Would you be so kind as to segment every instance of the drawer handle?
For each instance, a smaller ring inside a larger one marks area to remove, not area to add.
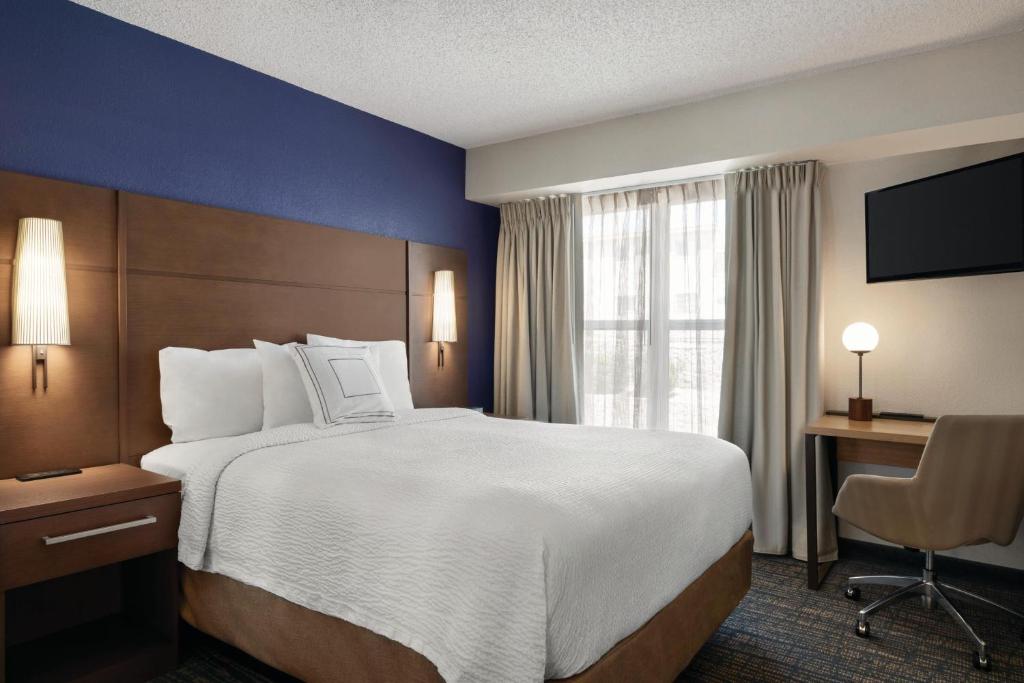
[[[157,522],[157,517],[152,514],[143,518],[121,523],[53,537],[47,536],[42,537],[44,544],[48,546],[114,532],[137,527],[153,524]]]

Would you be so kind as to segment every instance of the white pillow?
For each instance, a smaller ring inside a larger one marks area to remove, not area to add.
[[[252,340],[260,360],[262,372],[262,398],[263,402],[262,429],[266,430],[285,425],[299,423],[313,423],[313,417],[305,387],[293,358],[292,349],[297,343],[281,345],[257,340]]]
[[[400,340],[377,341],[370,342],[340,339],[313,334],[307,334],[307,343],[311,345],[334,345],[346,347],[367,346],[374,352],[386,392],[396,410],[413,409],[413,404],[408,375],[406,344]]]
[[[160,387],[163,421],[172,431],[172,443],[179,443],[217,437],[237,435],[260,431],[263,417],[262,376],[259,358],[255,349],[232,349],[209,351],[187,348],[167,347],[158,352],[161,378]]]
[[[368,347],[317,346],[297,345],[292,350],[294,361],[305,386],[315,425],[322,428],[345,423],[394,421],[395,416],[392,404],[384,389],[374,355]]]

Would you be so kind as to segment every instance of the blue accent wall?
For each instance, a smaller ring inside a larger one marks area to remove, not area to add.
[[[0,168],[8,170],[465,249],[469,258],[470,400],[475,405],[492,405],[494,294],[498,210],[464,199],[465,150],[64,0],[0,0]]]

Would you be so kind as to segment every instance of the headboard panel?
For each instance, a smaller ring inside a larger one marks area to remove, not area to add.
[[[248,213],[122,192],[117,199],[119,216],[127,231],[127,267],[130,272],[150,272],[302,285],[405,293],[406,287],[405,241]]]
[[[140,456],[170,440],[160,415],[158,351],[165,346],[187,346],[207,349],[249,347],[253,338],[277,342],[299,340],[308,332],[355,339],[406,339],[412,389],[417,407],[467,404],[467,353],[466,254],[459,250],[54,180],[0,171],[0,479],[25,472],[123,462],[138,465]],[[19,217],[42,216],[63,221],[72,346],[50,348],[50,387],[31,390],[29,348],[10,346],[10,283]],[[432,272],[443,268],[456,271],[459,340],[447,350],[445,370],[436,368],[437,346],[430,341]]]
[[[140,456],[169,441],[169,431],[161,420],[158,351],[168,345],[210,349],[250,347],[254,338],[281,343],[300,339],[307,331],[358,339],[405,339],[407,322],[406,249],[405,241],[121,192],[119,202],[121,248],[124,253],[122,324],[122,376],[126,379],[121,397],[122,432],[120,461],[136,465]]]

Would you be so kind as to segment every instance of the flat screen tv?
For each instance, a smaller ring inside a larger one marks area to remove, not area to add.
[[[1019,154],[866,193],[865,197],[867,276],[868,283],[896,280],[1024,271],[1024,154]]]

